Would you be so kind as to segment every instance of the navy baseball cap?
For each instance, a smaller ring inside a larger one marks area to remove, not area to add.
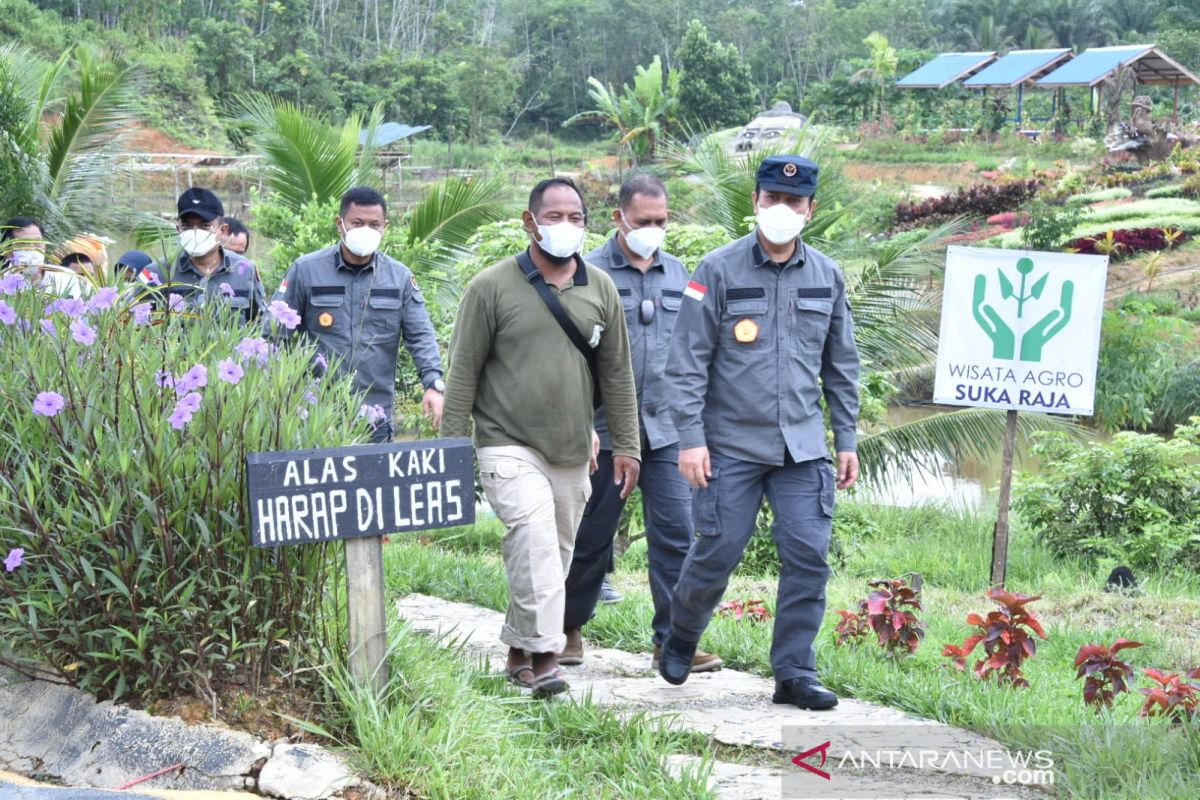
[[[218,197],[210,190],[199,187],[193,187],[180,194],[177,205],[179,219],[186,214],[196,214],[206,221],[211,221],[219,217],[224,217],[224,208]]]
[[[799,196],[814,197],[817,187],[818,167],[816,163],[804,157],[792,155],[779,155],[766,157],[760,165],[756,175],[757,182],[761,190],[779,192]]]
[[[116,262],[116,267],[126,269],[132,274],[136,275],[143,269],[154,263],[153,258],[148,254],[143,251],[137,250],[131,250],[122,254]]]

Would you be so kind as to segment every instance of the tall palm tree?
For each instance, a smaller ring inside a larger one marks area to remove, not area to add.
[[[133,68],[120,67],[83,45],[67,49],[53,64],[42,61],[20,46],[0,44],[0,58],[10,67],[24,120],[13,133],[13,145],[24,152],[32,166],[30,179],[39,214],[52,233],[62,236],[86,229],[104,229],[120,221],[123,214],[111,201],[111,186],[117,170],[116,159],[122,133],[133,119],[133,104],[139,85],[139,73]]]

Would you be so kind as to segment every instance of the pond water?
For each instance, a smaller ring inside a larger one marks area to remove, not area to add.
[[[1001,468],[1001,443],[997,442],[994,456],[986,460],[967,458],[957,463],[949,462],[931,453],[924,456],[924,469],[907,473],[889,472],[879,480],[863,487],[862,492],[868,498],[887,504],[908,506],[932,503],[962,508],[978,508],[994,500],[999,487]],[[925,418],[951,409],[934,406],[915,405],[890,407],[887,416],[888,425],[894,426]],[[1022,453],[1025,448],[1019,438],[1014,471],[1036,469],[1036,459]]]

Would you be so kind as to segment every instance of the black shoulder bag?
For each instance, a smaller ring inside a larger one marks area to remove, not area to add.
[[[593,386],[593,409],[598,408],[603,404],[598,378],[595,352],[571,318],[552,289],[546,282],[527,251],[517,255],[517,261],[526,278],[535,289],[564,333],[584,358],[589,370]],[[576,255],[577,273],[587,269],[582,260]]]

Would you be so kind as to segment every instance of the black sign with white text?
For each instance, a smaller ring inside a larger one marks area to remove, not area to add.
[[[253,546],[265,547],[311,543],[474,524],[475,516],[473,448],[469,438],[452,438],[423,441],[360,445],[327,449],[248,454],[247,460]]]

